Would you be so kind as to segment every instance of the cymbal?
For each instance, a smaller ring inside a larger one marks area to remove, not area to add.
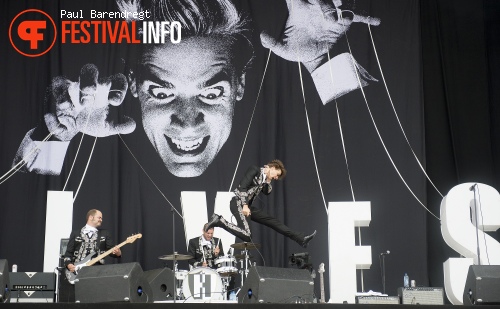
[[[158,258],[162,260],[188,260],[193,258],[193,256],[191,255],[182,254],[174,253],[174,254],[159,256]]]
[[[250,258],[254,257],[252,255],[238,254],[233,256],[235,257],[235,258],[239,260],[240,259],[244,259],[247,255],[249,259]]]
[[[260,248],[260,244],[247,242],[244,242],[240,243],[236,243],[231,245],[232,248],[240,250],[249,249],[256,249]]]

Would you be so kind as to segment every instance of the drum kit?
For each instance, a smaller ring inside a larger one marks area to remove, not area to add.
[[[177,261],[188,260],[193,258],[193,256],[184,254],[180,254],[176,252],[173,254],[160,256],[159,260],[173,261],[174,265],[173,269],[176,283],[177,299],[186,301],[191,300],[227,300],[227,293],[231,280],[239,273],[241,276],[241,286],[243,286],[244,281],[249,272],[252,265],[250,260],[251,256],[248,251],[254,249],[260,249],[260,244],[244,242],[242,243],[236,243],[231,245],[232,249],[241,250],[241,254],[221,256],[214,260],[214,265],[218,268],[214,269],[206,267],[197,267],[190,270],[186,270],[178,269]],[[238,260],[240,263],[240,269],[238,269]]]

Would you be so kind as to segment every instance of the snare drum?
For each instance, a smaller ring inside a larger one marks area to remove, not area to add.
[[[189,271],[183,282],[182,289],[184,298],[188,302],[191,300],[202,300],[206,299],[217,300],[223,300],[223,289],[222,280],[219,274],[213,269],[205,267],[198,267]]]
[[[225,277],[235,275],[239,272],[238,271],[237,266],[236,268],[237,263],[236,259],[232,256],[228,255],[229,256],[223,256],[215,260],[214,262],[217,267],[217,272],[223,277]]]

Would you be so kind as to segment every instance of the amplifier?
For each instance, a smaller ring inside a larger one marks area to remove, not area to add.
[[[398,295],[401,299],[401,304],[409,304],[432,305],[444,305],[444,295],[443,288],[431,287],[423,287],[407,288],[399,287],[398,290]]]
[[[9,274],[10,278],[10,290],[13,291],[55,291],[55,273],[39,272],[12,272]]]
[[[10,272],[10,278],[11,302],[26,303],[52,303],[55,295],[55,273],[39,272]]]
[[[399,304],[400,300],[398,296],[356,296],[356,304]]]

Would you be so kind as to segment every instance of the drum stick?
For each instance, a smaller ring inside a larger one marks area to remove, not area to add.
[[[220,242],[220,238],[219,237],[217,244],[216,248],[217,247],[219,247]],[[220,250],[218,255],[220,256],[221,255],[220,252]],[[224,254],[224,253],[223,252],[223,254]]]

